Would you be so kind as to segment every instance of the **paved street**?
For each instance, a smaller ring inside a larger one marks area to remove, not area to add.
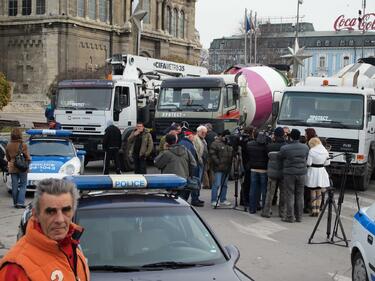
[[[241,250],[241,256],[239,266],[256,280],[347,280],[351,280],[351,269],[348,248],[328,244],[316,245],[311,245],[307,242],[317,218],[312,218],[306,215],[302,223],[296,223],[292,224],[281,222],[277,216],[270,219],[262,218],[259,214],[251,215],[242,211],[237,211],[230,209],[212,209],[206,203],[206,207],[197,209],[209,223],[223,244],[234,244]],[[5,190],[5,186],[1,182],[0,199],[0,240],[2,248],[0,254],[1,255],[15,242],[18,222],[22,211],[11,207],[11,198]],[[350,189],[345,195],[345,200],[343,206],[342,219],[347,236],[351,237],[351,218],[356,211],[355,195]],[[375,200],[375,182],[373,182],[370,190],[359,194],[361,207],[369,205]],[[318,242],[325,241],[326,221],[326,215],[312,241]],[[86,170],[87,174],[101,173],[101,161],[89,163]],[[210,196],[210,190],[202,190],[202,198],[208,203]],[[235,183],[230,182],[230,191],[228,199],[234,202],[233,192]],[[148,172],[157,172],[155,168],[150,168]]]

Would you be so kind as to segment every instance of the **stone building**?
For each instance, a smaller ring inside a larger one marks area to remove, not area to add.
[[[0,72],[4,72],[9,80],[14,82],[15,99],[31,98],[45,100],[48,87],[58,74],[63,74],[74,69],[95,70],[104,65],[107,58],[116,53],[137,54],[137,31],[131,17],[137,3],[144,10],[148,12],[143,21],[143,30],[141,34],[140,55],[158,58],[165,58],[171,55],[180,57],[185,60],[193,63],[198,61],[201,47],[198,33],[195,29],[195,6],[196,0],[0,0]]]

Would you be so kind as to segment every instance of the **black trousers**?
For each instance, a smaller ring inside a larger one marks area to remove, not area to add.
[[[147,174],[146,165],[146,159],[143,157],[133,156],[134,164],[134,173],[137,174]]]
[[[121,173],[120,170],[121,166],[120,165],[120,161],[119,148],[110,148],[105,151],[104,164],[103,174],[109,174],[110,166],[110,161],[114,159],[116,174],[120,174]]]

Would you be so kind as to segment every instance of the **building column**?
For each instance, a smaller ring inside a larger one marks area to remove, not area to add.
[[[84,5],[84,17],[87,19],[89,17],[88,10],[89,6],[88,1],[90,0],[85,0]]]
[[[17,12],[17,16],[22,16],[22,1],[20,0],[18,0],[18,4],[17,9],[18,7]]]
[[[95,20],[99,21],[99,0],[96,0],[95,5],[96,16]]]
[[[36,14],[36,0],[33,0],[32,3],[31,12],[31,16],[37,15]]]
[[[130,20],[131,12],[131,0],[126,0],[126,6],[125,21],[129,21]]]
[[[160,31],[162,30],[162,6],[163,0],[158,0],[157,3],[157,30]]]

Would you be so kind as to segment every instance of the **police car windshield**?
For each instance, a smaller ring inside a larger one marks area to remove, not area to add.
[[[177,263],[202,264],[213,264],[222,263],[226,261],[220,248],[207,229],[191,209],[180,207],[148,207],[146,208],[106,209],[96,210],[79,210],[76,217],[79,224],[85,228],[85,233],[81,239],[81,246],[92,270],[98,269],[104,266],[125,266],[131,268],[147,268],[147,265],[172,261]]]
[[[45,140],[31,140],[28,144],[31,156],[55,156],[74,157],[75,155],[74,149],[72,143],[68,141]]]

